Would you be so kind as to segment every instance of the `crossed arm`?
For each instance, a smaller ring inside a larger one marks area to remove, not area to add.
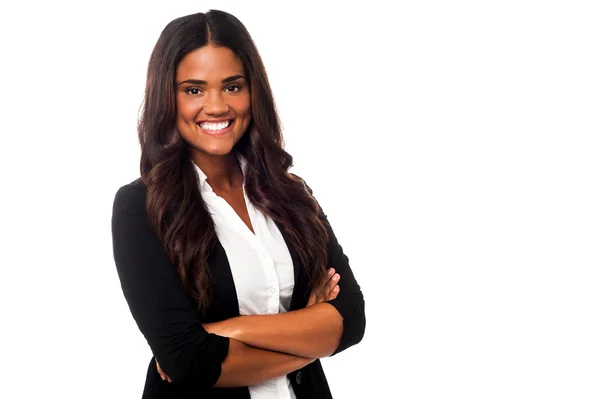
[[[329,277],[320,295],[313,294],[305,308],[278,315],[242,316],[215,323],[202,324],[196,309],[182,289],[178,274],[149,223],[145,207],[146,193],[142,184],[130,184],[121,188],[115,197],[112,220],[113,248],[116,266],[124,295],[136,323],[150,346],[164,378],[175,383],[190,384],[198,388],[247,386],[290,373],[311,363],[317,358],[337,353],[360,341],[364,333],[365,322],[363,296],[339,244],[325,216],[323,218],[330,237],[328,245],[331,263],[341,278],[336,282]],[[333,290],[339,283],[339,290]]]
[[[338,296],[340,275],[331,267],[327,276],[328,280],[312,292],[306,308],[290,312],[270,315],[240,316],[217,322],[203,324],[204,329],[210,333],[230,338],[230,344],[228,354],[223,363],[221,374],[215,385],[217,387],[230,387],[251,385],[286,374],[303,367],[318,358],[330,356],[338,346],[343,328],[343,320],[337,309],[324,301],[333,300]],[[157,369],[163,380],[173,381],[163,370],[157,360]]]

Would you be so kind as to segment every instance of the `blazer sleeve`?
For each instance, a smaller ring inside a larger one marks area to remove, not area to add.
[[[337,349],[333,352],[332,356],[360,342],[364,335],[366,323],[364,298],[360,287],[354,276],[349,264],[349,259],[345,254],[334,233],[330,223],[326,215],[319,204],[319,216],[325,227],[329,236],[328,247],[329,267],[333,267],[340,276],[339,286],[340,290],[338,297],[327,302],[334,306],[343,318],[343,332]],[[303,181],[308,191],[312,196],[314,191]]]
[[[200,316],[190,296],[185,293],[175,267],[164,250],[162,244],[150,224],[146,210],[146,186],[139,181],[122,187],[117,192],[113,203],[112,226],[113,252],[119,279],[124,295],[136,324],[147,341],[154,355],[164,372],[172,379],[173,383],[184,382],[199,388],[205,388],[213,386],[220,376],[222,363],[227,355],[229,347],[229,339],[209,333],[202,327]]]

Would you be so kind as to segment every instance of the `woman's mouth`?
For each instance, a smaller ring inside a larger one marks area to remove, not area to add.
[[[217,122],[213,122],[205,121],[196,123],[204,133],[211,135],[219,135],[224,134],[230,131],[235,121],[234,119],[226,120]]]

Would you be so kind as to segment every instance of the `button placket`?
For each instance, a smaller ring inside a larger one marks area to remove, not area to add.
[[[277,288],[275,288],[273,284],[271,284],[268,289],[269,296],[268,301],[268,310],[270,314],[275,314],[279,313],[279,304],[280,302]]]
[[[279,294],[279,280],[275,268],[275,263],[268,251],[268,249],[265,244],[261,241],[259,236],[253,236],[251,242],[258,255],[260,264],[261,264],[266,280],[267,306],[267,310],[269,314],[275,314],[279,313],[279,307],[280,303]],[[259,221],[256,225],[260,225]]]

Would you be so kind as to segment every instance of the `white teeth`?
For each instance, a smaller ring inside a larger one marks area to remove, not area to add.
[[[205,122],[200,124],[201,128],[207,130],[216,131],[221,130],[228,127],[230,123],[230,121],[224,121],[226,122],[216,123],[211,123]]]

